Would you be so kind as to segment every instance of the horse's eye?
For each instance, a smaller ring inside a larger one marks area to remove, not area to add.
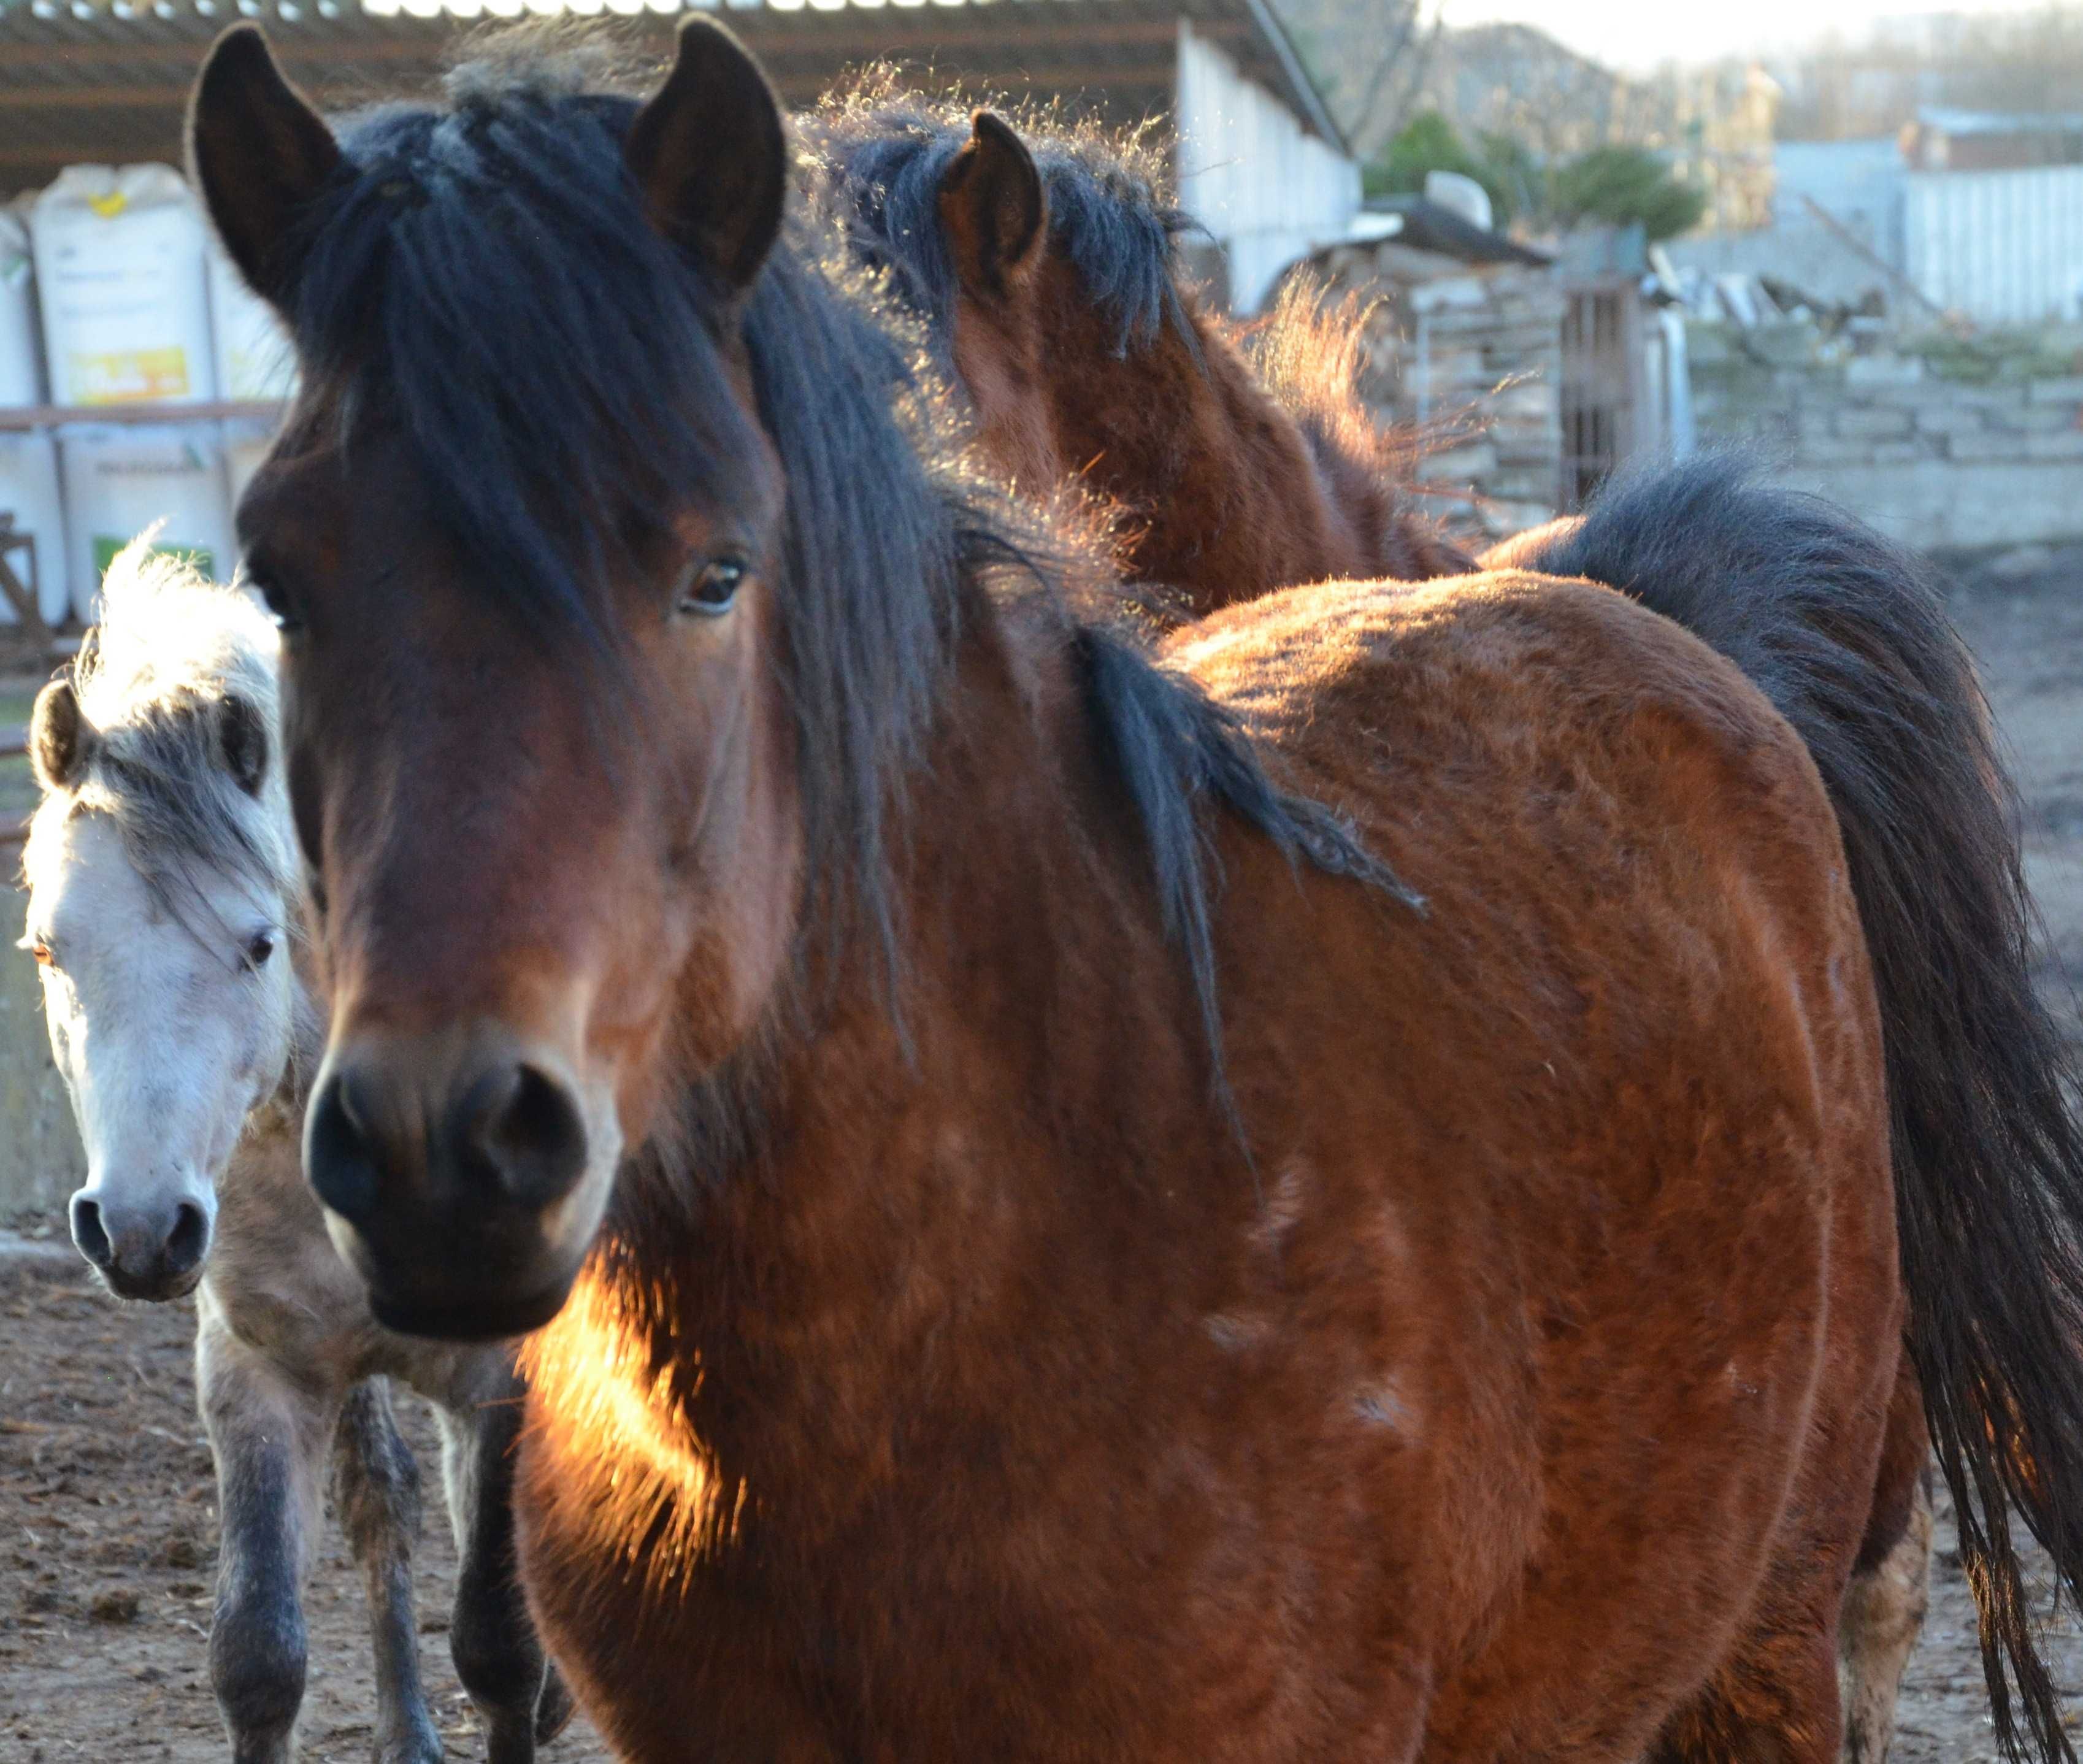
[[[57,965],[56,956],[51,946],[46,942],[40,939],[32,943],[31,951],[39,965],[56,970]]]
[[[277,581],[271,574],[255,572],[249,568],[247,577],[250,585],[260,596],[269,615],[281,631],[288,635],[302,628],[302,622],[292,604]]]
[[[264,967],[272,957],[276,947],[276,939],[273,931],[264,931],[256,934],[248,942],[243,952],[247,966],[256,970]]]
[[[709,559],[695,571],[678,599],[678,610],[705,616],[716,616],[729,610],[749,570],[744,559],[732,555]]]

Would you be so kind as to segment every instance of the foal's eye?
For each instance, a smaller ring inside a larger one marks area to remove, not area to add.
[[[243,953],[247,964],[256,971],[264,966],[271,958],[276,948],[276,938],[272,931],[263,931],[255,935],[247,943]]]
[[[29,947],[35,960],[40,966],[54,969],[57,965],[55,954],[50,944],[40,939],[31,943]]]
[[[742,558],[728,555],[710,559],[694,570],[678,601],[678,611],[705,616],[716,616],[729,610],[750,569]]]

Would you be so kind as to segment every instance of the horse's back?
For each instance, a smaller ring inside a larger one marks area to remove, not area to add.
[[[1320,585],[1223,614],[1174,640],[1170,656],[1252,727],[1291,784],[1351,812],[1368,845],[1428,901],[1423,917],[1393,914],[1353,884],[1289,871],[1240,834],[1227,838],[1223,953],[1234,1080],[1267,1165],[1310,1167],[1362,1216],[1371,1207],[1423,1270],[1396,1330],[1401,1409],[1446,1423],[1427,1445],[1447,1517],[1468,1488],[1489,1504],[1461,1536],[1442,1523],[1428,1575],[1468,1623],[1440,1643],[1472,1664],[1439,1686],[1430,1742],[1440,1758],[1625,1750],[1647,1737],[1598,1726],[1659,1675],[1717,1660],[1731,1678],[1827,1673],[1835,1599],[1861,1530],[1900,1330],[1879,1034],[1866,959],[1832,814],[1799,738],[1734,670],[1679,628],[1594,585],[1509,574],[1418,587]],[[1770,1689],[1795,1704],[1815,1688]]]

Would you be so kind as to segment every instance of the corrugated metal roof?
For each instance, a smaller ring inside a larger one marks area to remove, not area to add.
[[[600,19],[641,50],[665,57],[682,0],[0,0],[0,191],[39,184],[65,163],[176,158],[186,93],[206,46],[225,26],[243,17],[261,22],[291,74],[329,107],[347,106],[424,87],[472,31],[498,20],[556,13]],[[1316,132],[1344,151],[1344,142],[1267,0],[704,0],[699,9],[721,12],[764,63],[787,102],[804,105],[851,70],[875,60],[894,60],[912,77],[990,93],[1054,97],[1125,122],[1170,110],[1179,19],[1218,41]]]

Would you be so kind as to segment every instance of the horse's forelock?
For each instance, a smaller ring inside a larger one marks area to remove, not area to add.
[[[72,669],[82,714],[96,735],[87,768],[71,789],[48,800],[35,821],[25,861],[34,872],[34,848],[53,818],[83,811],[106,814],[120,830],[133,864],[166,897],[192,891],[192,879],[204,870],[231,873],[272,899],[292,897],[300,882],[275,732],[278,724],[277,635],[265,615],[243,590],[211,583],[180,558],[152,552],[142,540],[120,554],[104,580],[102,611]],[[228,700],[238,700],[251,715],[242,721],[265,731],[268,750],[257,793],[243,789],[228,762],[222,739]]]

